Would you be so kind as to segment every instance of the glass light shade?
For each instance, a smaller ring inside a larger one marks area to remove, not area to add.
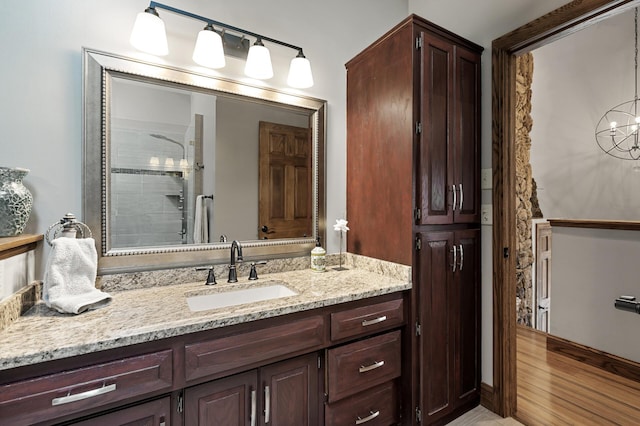
[[[249,50],[245,67],[245,74],[251,78],[260,79],[269,79],[273,77],[273,70],[269,50],[258,40],[255,44],[251,46]]]
[[[150,54],[158,56],[164,56],[168,54],[168,47],[164,22],[157,16],[150,12],[144,12],[138,13],[130,38],[130,43],[137,49]]]
[[[169,157],[165,159],[165,167],[169,167],[170,168],[174,167],[174,159]]]
[[[159,166],[159,158],[156,156],[152,156],[151,158],[150,156],[149,164],[150,166],[155,167]]]
[[[290,87],[297,88],[307,88],[312,87],[314,83],[309,60],[305,57],[299,55],[291,60],[287,82]]]
[[[215,69],[225,67],[225,60],[222,39],[220,35],[207,27],[199,32],[193,54],[192,59],[199,65]]]
[[[181,168],[185,168],[189,167],[188,161],[185,159],[180,159],[180,160],[179,164]]]

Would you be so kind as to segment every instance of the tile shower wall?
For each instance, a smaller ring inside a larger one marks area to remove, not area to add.
[[[111,175],[112,182],[110,215],[112,234],[112,247],[119,248],[154,245],[179,244],[183,242],[183,215],[187,214],[182,203],[184,184],[183,173],[180,169],[179,162],[183,155],[182,149],[173,143],[152,137],[148,133],[132,129],[112,128],[112,141],[118,141],[112,144]],[[183,141],[184,135],[164,131],[156,133],[177,141]],[[120,147],[126,147],[126,155],[119,155]],[[174,166],[166,165],[166,158],[173,159]],[[149,160],[157,158],[157,165]]]

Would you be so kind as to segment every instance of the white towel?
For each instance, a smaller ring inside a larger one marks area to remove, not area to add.
[[[194,212],[194,230],[193,239],[195,244],[207,243],[209,242],[208,221],[208,216],[206,203],[203,195],[198,195],[196,198]]]
[[[62,313],[71,313],[78,314],[90,309],[96,308],[110,301],[111,296],[95,288],[95,283],[97,272],[97,255],[94,238],[87,238],[81,239],[61,237],[52,240],[52,249],[47,260],[43,286],[43,298],[48,307],[55,309]]]

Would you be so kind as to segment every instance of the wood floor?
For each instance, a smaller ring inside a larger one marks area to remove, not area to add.
[[[529,426],[572,425],[640,425],[640,383],[615,375],[552,352],[547,352],[545,335],[523,327],[518,327],[517,354],[517,376],[518,394],[516,419]]]

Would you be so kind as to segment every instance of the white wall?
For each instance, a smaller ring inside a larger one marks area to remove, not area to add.
[[[634,20],[633,10],[596,24],[582,31],[534,51],[534,73],[532,89],[532,115],[533,119],[531,157],[533,174],[538,186],[538,196],[543,214],[549,218],[567,218],[640,220],[640,173],[633,170],[637,162],[620,160],[605,154],[596,143],[595,130],[599,120],[608,109],[634,98]]]
[[[637,265],[634,260],[636,254],[640,252],[640,232],[614,230],[553,227],[552,269],[553,283],[551,289],[551,334],[635,361],[640,363],[640,346],[638,342],[640,338],[640,316],[634,313],[614,309],[614,300],[622,295],[640,296],[640,286],[638,282]]]
[[[0,35],[2,98],[0,105],[0,164],[31,169],[24,182],[34,195],[34,209],[24,232],[41,233],[68,212],[74,212],[81,220],[82,122],[82,74],[81,51],[82,46],[129,56],[142,56],[127,43],[135,16],[150,4],[145,0],[58,0],[54,1],[24,0],[5,0],[0,18]],[[205,2],[194,0],[172,0],[170,5],[220,21],[301,46],[312,63],[315,86],[300,93],[328,100],[327,151],[327,217],[330,222],[345,215],[345,141],[346,137],[345,106],[346,81],[344,64],[372,41],[407,15],[407,1],[363,0],[313,2],[296,0]],[[197,32],[204,26],[200,22],[159,10],[167,28],[170,54],[161,60],[173,65],[190,68],[194,66],[190,57]],[[285,77],[289,60],[296,54],[292,50],[270,45],[276,75],[269,85],[286,90]],[[241,61],[228,57],[228,66],[219,73],[226,78],[243,79]],[[329,252],[338,252],[338,235],[329,231],[326,246]],[[43,266],[41,261],[36,277],[41,277]]]

